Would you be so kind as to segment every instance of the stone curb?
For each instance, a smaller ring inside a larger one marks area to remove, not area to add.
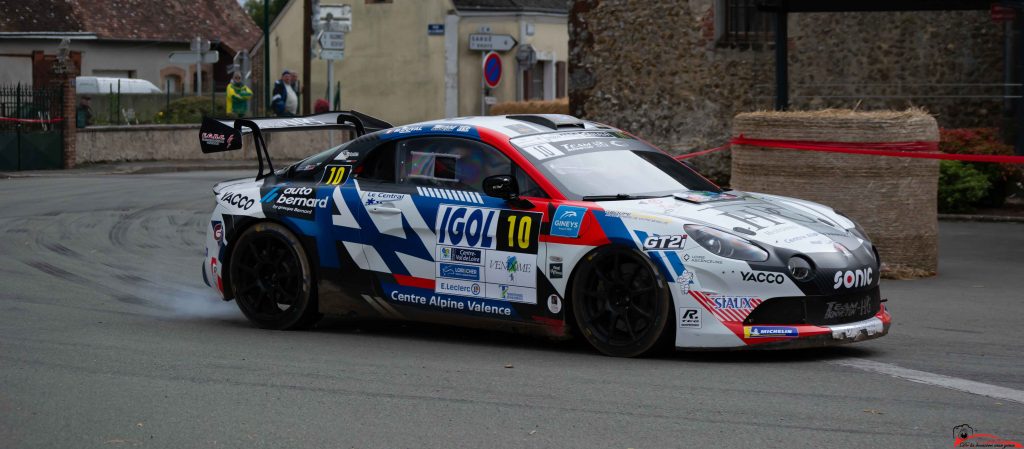
[[[1010,216],[986,215],[960,214],[938,214],[938,219],[942,221],[957,221],[980,222],[1023,223],[1024,223],[1024,217]]]

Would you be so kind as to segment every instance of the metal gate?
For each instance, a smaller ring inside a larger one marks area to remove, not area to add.
[[[63,152],[63,120],[67,119],[74,120],[74,117],[66,118],[62,117],[63,107],[63,86],[46,87],[34,89],[19,85],[0,85],[0,171],[52,169],[62,168]]]

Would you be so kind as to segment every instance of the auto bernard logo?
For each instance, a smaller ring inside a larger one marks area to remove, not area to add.
[[[834,289],[863,287],[870,285],[872,281],[873,272],[873,268],[866,268],[862,269],[842,271],[836,271],[834,275]]]
[[[766,338],[789,337],[797,337],[800,336],[796,327],[772,326],[744,326],[744,338]]]
[[[499,211],[495,209],[472,207],[443,205],[439,211],[436,225],[437,245],[444,245],[491,249],[495,248],[495,235],[497,227]]]
[[[262,197],[260,202],[267,206],[271,212],[292,217],[312,220],[314,218],[315,208],[326,208],[328,204],[328,197],[316,199],[316,189],[306,186],[292,187],[281,185],[273,188]]]
[[[585,207],[560,205],[556,210],[554,214],[554,218],[551,223],[550,234],[552,236],[572,238],[578,238],[582,223],[587,210]]]

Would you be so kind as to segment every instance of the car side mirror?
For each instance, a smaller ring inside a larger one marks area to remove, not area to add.
[[[483,190],[486,195],[507,200],[512,200],[518,198],[518,184],[514,177],[507,175],[496,175],[487,177],[483,181]]]
[[[515,177],[508,175],[495,175],[484,178],[482,186],[485,194],[489,196],[504,199],[512,206],[517,208],[532,209],[535,204],[525,199],[519,197],[519,187]]]

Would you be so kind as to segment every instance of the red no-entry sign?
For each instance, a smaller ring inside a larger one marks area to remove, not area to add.
[[[483,58],[483,79],[487,87],[494,88],[498,86],[501,80],[502,74],[502,62],[499,54],[495,52],[490,52]]]

